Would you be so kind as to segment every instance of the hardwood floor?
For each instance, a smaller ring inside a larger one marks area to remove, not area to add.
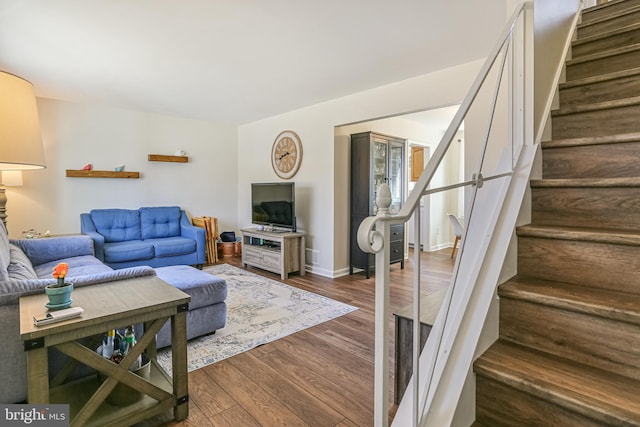
[[[190,412],[188,419],[180,423],[158,419],[146,425],[235,427],[266,426],[349,426],[373,426],[374,323],[374,277],[367,279],[361,274],[332,279],[308,273],[304,276],[292,275],[284,283],[359,307],[356,311],[198,370],[189,374]],[[423,293],[427,294],[448,286],[454,262],[449,249],[421,255],[421,272],[423,280]],[[403,271],[398,263],[391,267],[391,305],[393,312],[411,303],[413,271],[413,254],[411,250]],[[252,271],[278,281],[280,276],[250,267]],[[223,258],[227,263],[241,267],[241,257]],[[393,352],[390,351],[390,369],[393,369]],[[388,399],[393,402],[392,394]]]

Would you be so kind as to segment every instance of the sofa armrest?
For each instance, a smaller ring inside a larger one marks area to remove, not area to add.
[[[156,272],[152,267],[146,266],[136,266],[116,270],[81,276],[70,277],[67,281],[73,283],[75,288],[76,287],[88,286],[103,283],[148,276],[156,276]]]
[[[20,297],[28,295],[43,293],[45,286],[56,283],[56,279],[51,278],[49,279],[32,279],[28,280],[18,279],[11,279],[0,282],[0,306],[18,303]],[[116,281],[148,276],[156,276],[155,270],[148,266],[133,267],[87,275],[71,277],[65,280],[74,284],[74,287],[81,287]]]
[[[206,260],[206,248],[205,244],[206,238],[206,233],[204,229],[200,227],[193,226],[184,211],[181,211],[180,223],[181,229],[181,236],[192,239],[196,241],[196,248],[198,260],[197,264],[204,264]]]
[[[100,261],[104,262],[104,236],[97,232],[97,230],[89,214],[85,213],[80,214],[81,229],[81,233],[89,236],[93,240],[94,250],[94,256],[100,260]]]
[[[4,281],[0,281],[0,306],[13,304],[17,304],[21,296],[43,293],[45,286],[56,283],[56,279],[50,278],[52,279],[31,279],[27,280],[19,279],[9,279]]]
[[[77,235],[75,236],[56,237],[35,239],[18,239],[10,241],[24,252],[34,266],[61,259],[86,255],[94,255],[94,248],[93,241],[89,236]]]

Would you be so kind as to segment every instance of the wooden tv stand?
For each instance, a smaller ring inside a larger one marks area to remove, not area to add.
[[[243,235],[242,256],[242,261],[244,266],[250,265],[282,275],[281,276],[282,280],[286,280],[289,273],[298,271],[302,277],[305,273],[305,234],[300,232],[275,232],[261,231],[256,228],[241,229]]]

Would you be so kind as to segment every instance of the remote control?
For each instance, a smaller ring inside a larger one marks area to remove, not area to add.
[[[83,313],[83,309],[80,307],[74,307],[55,311],[51,311],[38,316],[34,316],[34,323],[36,326],[40,326],[56,322],[58,322],[79,316]]]

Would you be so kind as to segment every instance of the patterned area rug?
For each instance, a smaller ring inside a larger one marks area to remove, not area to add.
[[[214,334],[190,340],[187,347],[189,372],[281,338],[356,310],[358,308],[316,294],[295,288],[274,280],[266,278],[227,264],[204,267],[204,271],[227,280],[228,296],[226,300],[228,313],[226,326]],[[158,351],[158,362],[171,374],[171,353],[169,348]]]

